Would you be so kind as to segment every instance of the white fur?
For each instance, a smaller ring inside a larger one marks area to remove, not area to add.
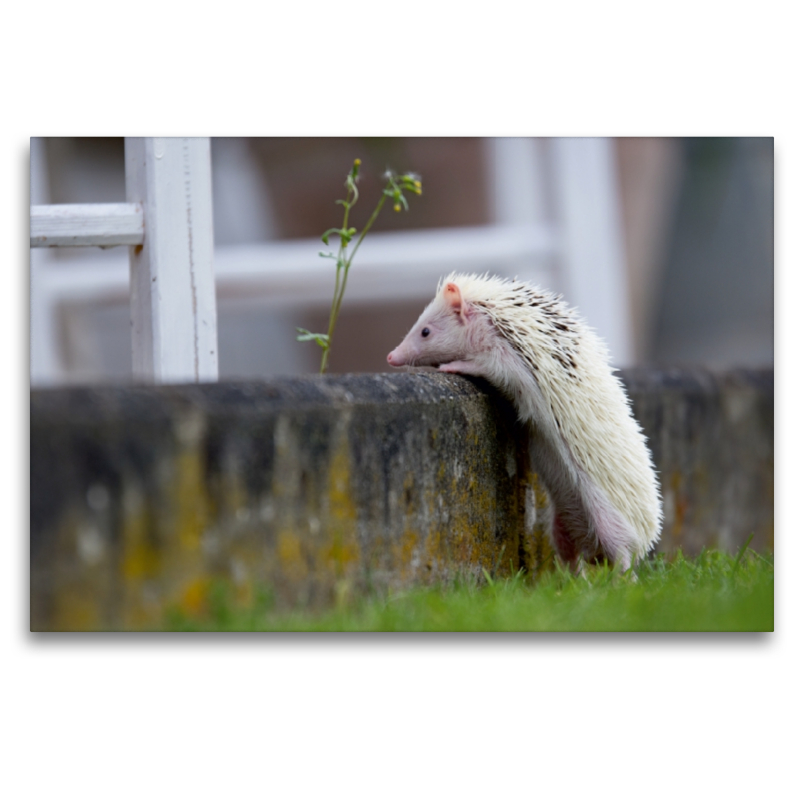
[[[613,373],[603,341],[559,297],[525,283],[486,276],[451,274],[441,282],[434,298],[399,347],[387,357],[391,365],[432,365],[444,371],[483,376],[513,400],[522,421],[530,425],[534,463],[553,499],[558,520],[554,536],[560,555],[573,562],[573,548],[588,558],[606,558],[626,568],[650,550],[659,538],[662,516],[658,484],[647,443],[633,415],[622,385]]]

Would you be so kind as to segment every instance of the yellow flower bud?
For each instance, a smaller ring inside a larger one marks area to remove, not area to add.
[[[401,210],[401,205],[398,203],[394,205],[394,211],[396,212],[400,212]]]
[[[360,158],[356,158],[354,161],[354,165],[356,166],[360,166],[361,165],[361,161]]]

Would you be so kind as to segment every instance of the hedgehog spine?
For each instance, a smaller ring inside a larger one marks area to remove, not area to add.
[[[387,357],[391,365],[437,366],[440,370],[485,377],[512,400],[522,421],[529,427],[534,464],[551,496],[555,510],[552,537],[559,556],[574,566],[580,554],[589,559],[607,558],[626,569],[653,547],[659,536],[662,514],[657,481],[649,450],[620,381],[613,373],[605,345],[589,326],[557,296],[521,281],[453,273],[440,282],[436,295],[402,343]]]

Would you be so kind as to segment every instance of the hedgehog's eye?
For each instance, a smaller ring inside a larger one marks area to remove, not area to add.
[[[422,337],[425,338],[430,334],[430,332],[429,328],[425,327],[421,332]]]

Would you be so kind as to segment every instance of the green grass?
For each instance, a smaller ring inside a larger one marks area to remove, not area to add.
[[[231,602],[228,587],[219,583],[211,593],[207,614],[191,616],[175,611],[168,613],[165,629],[185,631],[657,631],[772,631],[774,626],[774,561],[743,548],[736,557],[710,550],[691,560],[679,555],[670,559],[659,555],[639,565],[636,580],[614,572],[605,566],[587,567],[579,577],[560,570],[541,576],[535,583],[520,573],[511,579],[466,583],[446,587],[418,588],[386,596],[358,599],[326,612],[276,610],[266,590],[249,608],[238,607]]]

